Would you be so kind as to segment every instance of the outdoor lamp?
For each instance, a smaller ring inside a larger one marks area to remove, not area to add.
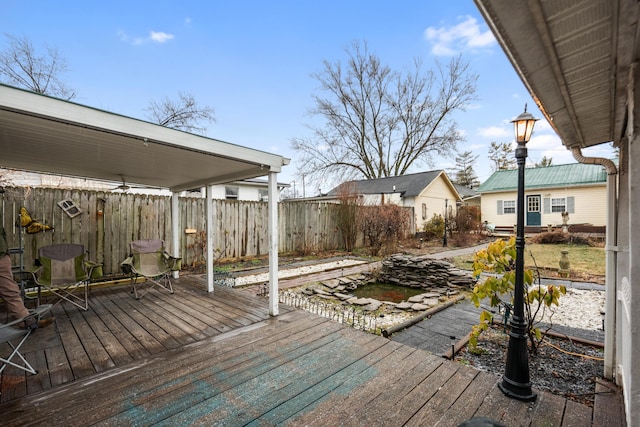
[[[515,135],[518,146],[515,152],[518,170],[517,196],[516,257],[514,294],[512,315],[510,319],[509,342],[505,369],[505,373],[499,386],[502,392],[509,397],[525,401],[534,401],[538,395],[532,391],[529,373],[528,351],[527,344],[528,335],[527,326],[524,316],[524,219],[525,205],[524,201],[525,175],[525,162],[527,155],[526,143],[529,141],[536,119],[527,111],[525,103],[525,110],[513,121],[515,129]]]
[[[519,145],[528,143],[531,137],[532,132],[535,122],[539,119],[535,119],[531,114],[527,112],[527,106],[525,103],[525,108],[524,112],[520,114],[517,118],[513,120],[515,131],[515,137],[516,141]]]
[[[445,204],[444,221],[444,226],[443,243],[443,247],[447,247],[447,217],[448,211],[447,213],[448,205],[448,200],[446,197],[444,200]]]

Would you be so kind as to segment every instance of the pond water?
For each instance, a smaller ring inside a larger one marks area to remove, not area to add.
[[[356,296],[362,298],[372,298],[381,301],[388,301],[398,303],[406,300],[413,296],[424,293],[424,290],[397,285],[373,282],[359,287],[351,292]]]

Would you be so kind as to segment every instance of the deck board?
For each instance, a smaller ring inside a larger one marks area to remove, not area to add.
[[[268,300],[244,290],[216,287],[212,294],[205,292],[203,277],[187,277],[176,281],[174,295],[155,289],[138,301],[131,296],[127,287],[92,290],[88,312],[65,304],[55,306],[56,326],[37,331],[38,340],[30,340],[24,351],[40,372],[0,396],[3,425],[124,425],[133,424],[186,425],[196,423],[207,425],[398,425],[426,425],[453,426],[475,416],[486,416],[509,425],[591,425],[592,409],[543,392],[535,403],[524,403],[505,397],[497,387],[498,377],[452,362],[432,353],[341,325],[322,317],[280,305],[280,316],[268,316]]]

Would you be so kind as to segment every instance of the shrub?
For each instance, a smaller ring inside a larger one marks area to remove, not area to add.
[[[359,222],[365,238],[371,248],[371,255],[374,256],[378,255],[381,249],[385,246],[389,249],[394,249],[398,241],[404,237],[409,219],[408,212],[399,206],[394,204],[387,204],[376,206],[369,206],[362,208]]]
[[[480,215],[480,210],[478,206],[462,206],[458,208],[458,209],[454,217],[455,225],[455,230],[460,233],[468,233],[473,231],[478,230],[479,226],[481,222]]]
[[[515,268],[516,254],[515,237],[511,237],[508,242],[500,239],[492,243],[485,249],[477,252],[473,264],[474,276],[479,277],[482,272],[492,272],[498,275],[489,277],[484,282],[480,282],[474,287],[471,299],[478,308],[482,300],[488,297],[491,308],[503,305],[513,305],[513,293],[515,286]],[[549,308],[553,305],[558,306],[560,294],[566,294],[566,288],[562,286],[550,286],[543,288],[540,283],[539,275],[537,275],[537,285],[534,285],[534,272],[529,269],[524,269],[524,315],[532,350],[535,352],[542,338],[542,333],[535,325],[543,315],[545,308]],[[469,342],[470,350],[475,351],[477,344],[477,339],[482,332],[487,329],[493,320],[493,315],[485,309],[481,314],[479,324],[473,326]],[[502,300],[505,295],[509,295],[509,302]]]
[[[424,225],[423,230],[425,239],[429,240],[437,238],[443,236],[444,230],[444,218],[440,215],[434,213],[433,217],[426,223]]]
[[[533,236],[528,240],[532,243],[541,244],[571,244],[586,245],[594,247],[601,246],[600,243],[593,239],[586,238],[572,233],[565,233],[561,231],[555,231],[551,232],[544,232]]]
[[[354,250],[357,240],[359,213],[363,203],[356,193],[352,183],[342,184],[339,191],[338,198],[340,202],[337,208],[337,226],[341,233],[345,250],[350,253]]]

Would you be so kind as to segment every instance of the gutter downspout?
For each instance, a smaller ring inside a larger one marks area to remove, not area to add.
[[[606,275],[605,279],[606,287],[605,318],[604,377],[610,380],[614,380],[615,353],[616,347],[615,339],[616,333],[616,326],[615,322],[616,316],[616,285],[617,245],[617,182],[617,167],[610,159],[598,157],[583,157],[580,147],[571,147],[571,151],[575,159],[581,164],[596,164],[605,167],[607,174],[607,213],[606,236]]]

